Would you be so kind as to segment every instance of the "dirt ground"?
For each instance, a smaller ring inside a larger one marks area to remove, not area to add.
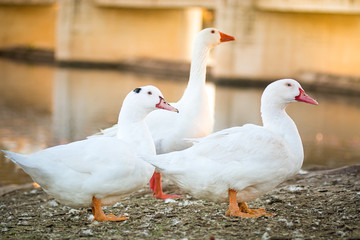
[[[15,188],[11,187],[0,189],[0,239],[77,239],[81,238],[94,239],[360,239],[360,164],[331,170],[310,170],[306,173],[299,174],[276,188],[256,201],[249,202],[249,206],[253,208],[265,207],[268,212],[275,213],[277,216],[254,219],[226,217],[227,203],[218,204],[203,200],[197,200],[184,193],[184,197],[174,200],[158,200],[153,198],[149,190],[145,189],[133,194],[122,201],[110,207],[104,207],[105,213],[113,213],[117,215],[129,214],[130,219],[123,222],[90,222],[91,209],[75,209],[59,204],[40,189],[31,188],[29,184]],[[178,194],[183,193],[172,184],[166,184],[165,191]]]

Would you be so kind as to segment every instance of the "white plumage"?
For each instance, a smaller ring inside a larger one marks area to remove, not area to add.
[[[189,81],[186,89],[181,99],[176,103],[170,104],[179,109],[179,114],[175,114],[171,112],[161,111],[154,111],[147,116],[146,120],[155,143],[157,154],[161,154],[184,149],[192,145],[190,142],[185,140],[185,138],[197,138],[206,136],[212,132],[214,120],[213,117],[213,110],[210,106],[205,84],[206,76],[206,66],[210,51],[214,47],[223,42],[235,40],[235,38],[225,34],[214,28],[208,28],[199,32],[195,40],[192,57]],[[156,172],[150,183],[150,187],[154,192],[155,198],[166,198],[179,197],[176,195],[164,195],[161,188],[161,176],[155,177]],[[89,137],[115,136],[117,131],[118,125],[114,125],[113,127],[103,130],[98,134]]]
[[[106,205],[111,204],[119,200],[125,195],[133,192],[145,186],[152,174],[154,169],[151,165],[143,162],[136,157],[136,152],[132,146],[116,138],[103,138],[101,139],[90,139],[52,147],[26,156],[6,151],[7,156],[22,167],[45,191],[60,202],[73,207],[86,207],[91,206],[93,196],[102,200],[102,205]]]
[[[314,104],[318,103],[305,94],[299,83],[291,79],[284,79],[273,82],[265,89],[261,101],[261,110],[263,122],[263,126],[248,124],[243,126],[226,129],[212,134],[204,138],[195,140],[195,145],[185,150],[154,156],[144,156],[145,160],[151,163],[170,179],[193,196],[218,202],[226,201],[230,190],[236,192],[236,201],[240,203],[256,199],[272,189],[286,179],[296,174],[301,168],[304,156],[302,142],[295,124],[285,111],[286,106],[292,102],[301,101]],[[232,214],[238,216],[242,214]]]
[[[92,206],[95,219],[101,221],[108,220],[113,221],[117,218],[113,216],[98,219],[94,211],[96,205],[93,198],[102,205],[111,204],[119,200],[125,195],[133,192],[145,186],[154,171],[154,167],[139,158],[137,154],[155,155],[155,147],[144,118],[152,111],[159,108],[174,111],[178,111],[166,103],[158,89],[152,86],[145,86],[130,92],[126,97],[119,115],[119,125],[117,137],[93,138],[53,147],[26,156],[10,152],[4,151],[11,160],[19,165],[50,195],[54,197],[60,202],[69,206],[78,207]],[[124,217],[116,220],[126,220]]]

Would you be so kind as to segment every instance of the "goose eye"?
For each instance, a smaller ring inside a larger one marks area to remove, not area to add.
[[[215,32],[215,30],[211,30],[211,33],[214,34]]]
[[[152,95],[152,92],[150,91],[146,92],[149,94],[147,95]]]

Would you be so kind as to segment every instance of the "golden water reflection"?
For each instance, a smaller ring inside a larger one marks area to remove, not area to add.
[[[0,93],[0,148],[26,154],[51,146],[81,139],[115,123],[125,95],[131,90],[137,87],[150,84],[158,87],[169,102],[175,102],[180,98],[186,86],[187,78],[181,78],[171,79],[163,77],[148,76],[136,73],[112,71],[56,68],[18,63],[0,59],[0,80],[1,84]],[[334,96],[309,92],[320,102],[318,106],[300,103],[292,104],[287,110],[296,123],[303,140],[305,152],[305,165],[321,165],[331,167],[336,167],[360,162],[360,97],[356,98]],[[215,87],[209,84],[213,92],[215,112],[215,130],[250,123],[260,124],[260,97],[263,89],[245,88]],[[30,181],[29,177],[19,170],[1,155],[0,168],[0,186],[13,183],[24,183]]]

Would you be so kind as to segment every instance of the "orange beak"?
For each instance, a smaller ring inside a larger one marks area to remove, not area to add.
[[[224,42],[231,41],[235,40],[235,37],[225,34],[226,33],[219,32],[220,34],[220,42]]]

